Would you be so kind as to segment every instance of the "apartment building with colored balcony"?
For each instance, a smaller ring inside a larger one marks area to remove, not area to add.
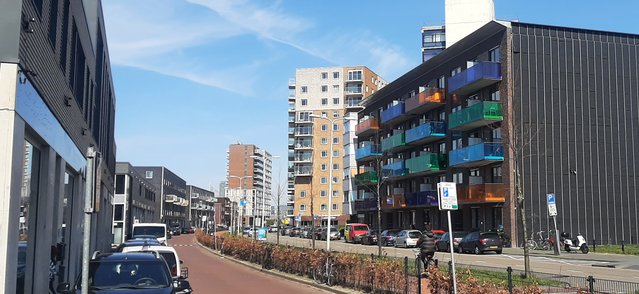
[[[438,228],[447,228],[444,216],[438,209],[436,186],[438,182],[456,182],[460,209],[452,213],[454,230],[488,230],[503,225],[514,240],[522,240],[516,211],[515,162],[519,164],[529,231],[553,230],[546,206],[546,194],[556,194],[558,209],[557,223],[561,231],[582,234],[601,243],[638,242],[639,216],[633,207],[637,206],[637,175],[639,138],[635,130],[639,129],[638,40],[638,35],[513,22],[491,21],[402,76],[373,95],[363,103],[364,109],[358,113],[357,140],[358,190],[354,216],[359,221],[376,225],[378,198],[381,203],[383,228],[407,228],[413,224],[421,229],[426,221]],[[375,192],[379,184],[380,198]]]
[[[265,220],[270,219],[270,214],[272,198],[272,164],[273,156],[266,150],[255,145],[238,143],[229,145],[229,149],[227,153],[227,185],[225,189],[225,197],[230,198],[232,202],[239,204],[241,199],[246,200],[246,205],[240,208],[243,221],[244,224],[252,225],[255,218],[255,225],[260,226],[263,215]]]
[[[144,176],[144,180],[152,184],[158,192],[157,194],[156,209],[159,213],[160,217],[160,222],[167,224],[178,224],[181,226],[186,226],[190,225],[189,221],[190,209],[190,201],[187,189],[186,181],[181,177],[167,168],[162,166],[134,166],[134,168],[139,174]]]
[[[215,194],[214,192],[192,185],[187,185],[187,196],[189,197],[190,203],[189,226],[205,229],[209,226],[214,224],[214,205],[216,201]]]
[[[387,84],[384,80],[365,66],[329,67],[297,69],[295,77],[289,81],[289,118],[288,157],[289,161],[287,209],[291,224],[310,225],[314,214],[319,219],[314,225],[327,224],[329,209],[333,225],[345,223],[350,217],[355,196],[354,177],[356,173],[355,146],[357,111],[362,109],[361,102],[376,91]],[[330,208],[328,198],[332,196]]]

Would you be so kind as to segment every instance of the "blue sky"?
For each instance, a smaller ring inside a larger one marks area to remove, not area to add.
[[[238,142],[257,145],[282,158],[274,162],[274,182],[286,176],[288,79],[294,77],[296,68],[351,65],[366,65],[390,82],[421,63],[420,28],[425,25],[439,25],[444,23],[444,0],[411,0],[395,1],[367,0],[339,1],[335,0],[315,1],[293,0],[284,1],[250,0],[103,0],[109,49],[116,94],[116,127],[117,161],[130,161],[133,165],[164,165],[192,184],[208,189],[225,179],[226,153],[229,144]],[[559,0],[495,0],[496,19],[639,34],[639,24],[635,21],[639,2],[631,0],[605,2],[590,0],[575,1]]]

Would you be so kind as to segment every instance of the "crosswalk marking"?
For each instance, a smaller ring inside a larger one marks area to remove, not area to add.
[[[190,247],[194,245],[192,244],[172,244],[169,246],[174,247]]]

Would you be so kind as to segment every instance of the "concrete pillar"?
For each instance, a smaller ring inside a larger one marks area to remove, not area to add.
[[[18,247],[19,207],[24,150],[24,136],[25,122],[16,114],[16,106],[17,64],[0,63],[0,293],[15,293]]]

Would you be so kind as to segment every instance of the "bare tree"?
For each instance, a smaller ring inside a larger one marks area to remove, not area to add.
[[[276,226],[278,229],[276,233],[276,244],[279,245],[280,239],[280,222],[281,224],[280,214],[281,198],[284,191],[284,189],[288,186],[282,186],[281,184],[282,180],[281,175],[281,168],[278,172],[278,179],[279,179],[277,188],[276,203]]]

